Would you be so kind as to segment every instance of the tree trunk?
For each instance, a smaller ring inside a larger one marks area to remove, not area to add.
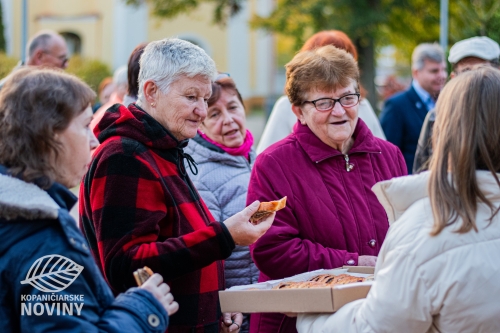
[[[378,97],[375,85],[375,53],[374,40],[367,38],[360,38],[355,41],[356,46],[358,51],[358,62],[360,70],[361,78],[361,84],[367,93],[366,97],[376,112],[378,113],[377,109]]]
[[[4,34],[3,15],[2,1],[1,3],[0,1],[0,51],[5,52],[6,50],[6,42]]]

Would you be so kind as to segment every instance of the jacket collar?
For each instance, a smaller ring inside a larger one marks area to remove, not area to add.
[[[62,208],[70,211],[77,201],[77,197],[70,191],[65,187],[59,183],[54,182],[52,186],[48,189],[46,191],[53,200]]]
[[[111,137],[120,136],[133,139],[143,144],[148,147],[162,150],[174,148],[183,148],[187,145],[188,140],[179,141],[164,127],[157,121],[136,104],[130,104],[128,108],[120,104],[115,104],[106,111],[102,119],[94,129],[94,131],[100,143],[102,143]]]
[[[329,146],[323,142],[311,131],[307,125],[303,125],[298,121],[294,128],[294,133],[298,141],[302,148],[313,162],[317,163],[325,160],[331,157],[343,155],[341,152]],[[381,153],[381,148],[377,141],[362,119],[358,117],[357,124],[353,134],[354,141],[353,145],[348,154],[359,153]]]
[[[413,86],[409,86],[411,87],[407,90],[407,96],[411,103],[412,104],[419,110],[423,110],[423,111],[427,112],[427,107],[424,102],[420,97],[415,90]]]
[[[256,157],[255,150],[252,148],[249,155],[249,161],[243,156],[235,156],[231,155],[220,148],[207,141],[198,134],[191,140],[185,150],[188,153],[192,155],[197,164],[202,164],[206,162],[215,162],[237,167],[247,167],[249,163],[252,165]]]
[[[415,92],[424,103],[427,109],[429,110],[435,107],[435,100],[433,96],[431,96],[431,94],[421,87],[418,81],[414,79],[412,82],[412,88],[413,88]]]
[[[204,139],[197,133],[195,137],[191,140],[202,146],[216,153],[225,154],[230,155],[226,153],[222,148],[218,147]]]
[[[414,203],[419,200],[428,196],[428,181],[431,173],[427,171],[419,174],[401,177],[377,183],[371,188],[386,211],[390,225],[394,222]],[[495,201],[500,201],[500,188],[489,171],[479,170],[476,173],[477,181],[480,189],[484,194],[488,200]],[[500,178],[500,174],[496,175]]]
[[[47,191],[45,191],[33,184],[25,182],[17,178],[7,175],[5,166],[0,166],[0,217],[8,220],[22,218],[30,220],[39,219],[58,219],[58,210],[61,208],[71,208],[76,201],[76,197],[61,185],[56,183]]]

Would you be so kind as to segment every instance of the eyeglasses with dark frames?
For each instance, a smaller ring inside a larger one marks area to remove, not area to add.
[[[48,51],[43,51],[43,53],[47,54],[61,61],[62,66],[64,66],[69,60],[67,56],[68,55],[65,55],[57,56]]]
[[[305,101],[301,104],[312,103],[316,109],[316,110],[321,111],[328,111],[332,110],[337,102],[341,104],[341,106],[348,108],[353,107],[359,103],[360,99],[360,93],[355,93],[353,94],[349,94],[342,97],[338,99],[328,98],[322,98],[311,101]]]

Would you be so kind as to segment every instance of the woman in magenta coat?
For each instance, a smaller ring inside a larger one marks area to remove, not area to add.
[[[329,269],[346,265],[374,265],[389,226],[386,213],[371,189],[375,183],[407,174],[407,169],[402,154],[396,146],[375,137],[362,120],[358,118],[359,90],[359,71],[353,56],[342,50],[329,45],[318,49],[298,53],[286,67],[286,92],[298,121],[292,134],[271,146],[257,157],[250,181],[247,202],[272,200],[288,196],[286,208],[277,213],[273,226],[254,246],[253,255],[256,265],[261,270],[260,281],[282,278],[317,269]],[[251,332],[256,333],[296,332],[295,319],[279,314],[255,314],[251,320]]]

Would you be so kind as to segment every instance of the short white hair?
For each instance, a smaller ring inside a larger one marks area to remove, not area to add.
[[[167,38],[165,39],[151,42],[146,47],[140,59],[140,68],[138,81],[139,85],[138,100],[143,102],[144,92],[144,83],[148,80],[154,81],[162,92],[166,93],[171,84],[181,76],[194,77],[200,75],[209,79],[213,80],[217,74],[215,63],[207,54],[203,49],[189,42],[176,38]]]
[[[412,69],[419,70],[423,69],[426,60],[432,61],[434,62],[441,63],[445,61],[445,56],[443,50],[439,44],[435,43],[422,43],[417,46],[414,50],[412,54]]]
[[[113,76],[113,80],[112,80],[116,87],[117,86],[128,86],[128,70],[127,66],[123,65],[124,66],[121,66],[115,70]]]

